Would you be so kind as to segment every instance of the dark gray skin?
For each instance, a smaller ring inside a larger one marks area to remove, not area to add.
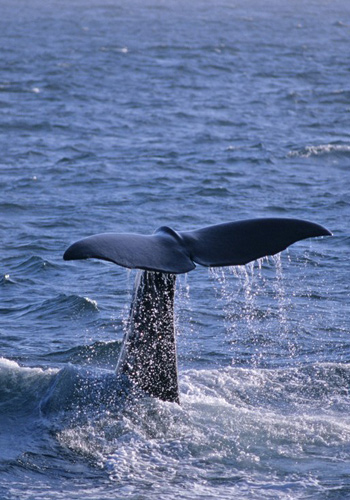
[[[138,274],[135,286],[128,327],[117,366],[117,375],[121,377],[126,376],[139,391],[166,401],[179,403],[179,398],[175,333],[174,328],[174,298],[176,274],[189,272],[195,268],[195,263],[208,267],[243,265],[262,257],[279,253],[293,243],[307,238],[332,235],[327,229],[315,223],[298,219],[276,218],[267,218],[238,221],[215,225],[192,231],[177,232],[165,226],[160,228],[152,235],[104,233],[88,237],[75,243],[68,248],[64,255],[65,260],[96,258],[106,260],[131,269],[141,269]]]
[[[167,401],[179,403],[178,376],[177,367],[176,342],[174,324],[174,300],[176,276],[172,274],[146,271],[139,271],[136,278],[133,300],[130,311],[129,321],[117,367],[117,375],[127,375],[136,387],[151,396]]]

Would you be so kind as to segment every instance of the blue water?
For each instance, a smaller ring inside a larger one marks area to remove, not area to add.
[[[350,499],[350,311],[349,307],[350,125],[350,4],[344,0],[249,0],[245,1],[105,0],[1,0],[0,5],[0,209],[1,248],[0,291],[0,495],[2,499],[273,499]],[[199,267],[179,280],[176,305],[181,406],[147,398],[126,403],[118,396],[113,373],[124,330],[135,274],[103,261],[63,262],[63,252],[72,241],[101,231],[149,233],[164,224],[183,231],[221,222],[262,216],[299,217],[321,223],[334,232],[334,237],[300,242],[281,255],[240,268],[210,271]]]

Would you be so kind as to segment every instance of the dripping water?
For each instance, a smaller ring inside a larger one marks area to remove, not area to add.
[[[225,340],[229,347],[232,358],[232,364],[239,363],[243,360],[236,356],[237,352],[236,347],[242,344],[249,344],[254,347],[250,355],[250,360],[254,366],[264,365],[265,348],[278,347],[288,351],[288,357],[293,357],[296,349],[295,343],[291,337],[291,331],[288,319],[288,309],[291,304],[287,294],[283,269],[281,254],[269,257],[265,257],[243,266],[233,266],[226,268],[212,268],[208,271],[214,285],[215,294],[218,300],[218,307],[223,311],[223,320],[225,331]]]

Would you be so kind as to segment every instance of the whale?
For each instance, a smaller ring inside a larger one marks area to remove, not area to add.
[[[308,238],[332,235],[330,231],[321,225],[301,219],[283,218],[258,218],[224,223],[209,226],[191,231],[178,232],[166,226],[162,226],[150,235],[127,233],[103,233],[90,236],[73,243],[65,252],[63,258],[67,261],[81,259],[100,259],[111,262],[123,267],[137,270],[128,320],[116,368],[116,376],[122,380],[127,380],[137,392],[168,402],[180,403],[176,345],[176,335],[174,323],[174,308],[176,276],[194,270],[197,264],[206,267],[241,266],[260,258],[280,253],[295,242]]]

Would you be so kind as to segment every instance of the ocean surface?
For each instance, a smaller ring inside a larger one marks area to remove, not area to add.
[[[350,7],[348,0],[0,0],[0,455],[0,499],[58,499],[192,499],[350,499]],[[256,217],[296,217],[320,223],[333,232],[333,236],[299,242],[278,256],[237,268],[208,270],[202,266],[178,279],[176,309],[181,406],[148,398],[123,402],[116,393],[114,371],[127,319],[135,273],[103,261],[63,262],[64,250],[75,240],[100,232],[132,232],[148,234],[165,224],[180,232],[218,223]]]

